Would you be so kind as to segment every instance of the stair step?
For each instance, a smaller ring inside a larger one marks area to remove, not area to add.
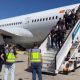
[[[47,55],[43,55],[43,57],[54,57],[56,55],[54,54],[45,54]]]
[[[48,64],[53,63],[54,65],[55,61],[53,60],[48,61],[44,60],[43,63],[43,64],[47,64],[48,62]]]
[[[43,60],[53,60],[55,58],[53,57],[43,57]]]
[[[51,73],[55,73],[55,69],[50,69],[42,68],[42,72]]]

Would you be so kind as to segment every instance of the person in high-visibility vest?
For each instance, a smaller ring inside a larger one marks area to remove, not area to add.
[[[30,59],[32,72],[32,80],[36,80],[36,72],[38,76],[38,80],[42,80],[42,70],[41,72],[42,64],[42,59],[41,50],[37,48],[39,47],[37,45],[35,48],[31,49],[30,53],[31,51],[30,55]]]
[[[6,56],[4,57],[5,63],[5,69],[4,80],[9,80],[8,78],[9,68],[11,72],[11,80],[15,80],[14,76],[15,70],[15,65],[16,59],[16,55],[15,46],[14,48],[13,44],[9,44],[11,45],[7,45],[5,48],[5,53],[2,55]],[[6,59],[5,60],[5,58],[6,58]]]

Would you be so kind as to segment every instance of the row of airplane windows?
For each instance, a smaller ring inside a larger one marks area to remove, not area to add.
[[[0,27],[8,26],[17,25],[22,24],[22,22],[14,22],[16,23],[12,23],[4,24],[0,25]]]
[[[32,20],[32,24],[33,22],[44,21],[47,20],[45,21],[49,20],[53,20],[54,18],[57,19],[59,17],[57,16],[53,17],[55,16],[51,17],[43,18]]]
[[[52,17],[43,18],[32,20],[32,24],[34,22],[43,21],[47,20],[45,21],[49,20],[53,20],[54,18],[54,16]],[[12,23],[4,24],[0,25],[0,27],[9,26],[22,24],[22,22],[14,22],[16,23]],[[59,16],[55,16],[55,19],[59,18],[57,17]]]

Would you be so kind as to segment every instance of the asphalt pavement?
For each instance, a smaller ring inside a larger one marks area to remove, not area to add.
[[[28,66],[28,56],[25,54],[18,54],[17,59],[16,65],[15,76],[15,80],[32,80],[32,76],[31,72],[27,70]],[[78,68],[74,71],[76,72],[71,72],[67,74],[69,75],[65,75],[60,73],[56,75],[48,74],[42,74],[42,79],[45,80],[80,80],[80,68]],[[0,72],[0,79],[3,80],[5,79],[3,79],[4,77],[4,64],[3,67],[1,74]],[[10,77],[10,72],[8,77],[10,78],[7,80],[11,80]],[[38,78],[36,79],[38,80]]]

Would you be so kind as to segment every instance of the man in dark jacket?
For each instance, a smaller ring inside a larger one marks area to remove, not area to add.
[[[0,45],[0,73],[2,70],[2,66],[4,62],[2,58],[2,54],[4,53],[4,45]]]

